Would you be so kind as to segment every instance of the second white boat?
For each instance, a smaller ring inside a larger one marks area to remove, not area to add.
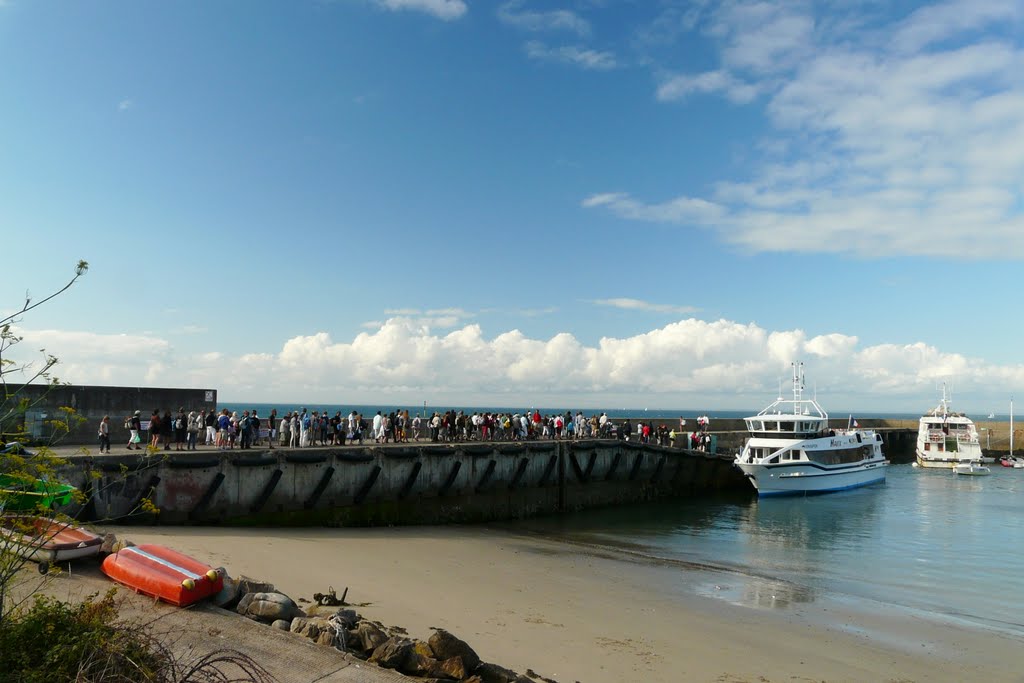
[[[929,411],[920,418],[917,442],[915,452],[917,464],[922,467],[951,469],[960,464],[974,462],[981,463],[994,461],[990,458],[984,458],[978,432],[972,420],[963,413],[953,412],[950,408],[950,401],[944,383],[942,398],[937,407]]]

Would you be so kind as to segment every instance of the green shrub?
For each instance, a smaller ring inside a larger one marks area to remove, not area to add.
[[[127,683],[160,681],[168,663],[166,652],[143,630],[116,623],[117,609],[113,589],[100,598],[93,594],[76,606],[37,594],[31,606],[12,615],[0,625],[0,680],[4,683],[51,683],[61,681]]]

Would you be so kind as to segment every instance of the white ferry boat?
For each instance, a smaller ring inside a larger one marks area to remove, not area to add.
[[[761,496],[822,494],[884,482],[889,461],[883,456],[881,436],[872,430],[859,429],[851,417],[848,429],[829,429],[827,414],[814,399],[801,398],[804,387],[803,363],[793,363],[793,399],[778,398],[769,406],[756,415],[745,419],[750,436],[735,461]]]
[[[984,459],[978,433],[973,421],[964,414],[950,411],[950,403],[944,384],[940,404],[920,418],[916,449],[916,462],[920,467],[953,469],[956,465],[968,462],[992,462],[994,459]]]

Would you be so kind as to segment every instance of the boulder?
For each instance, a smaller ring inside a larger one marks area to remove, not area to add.
[[[273,584],[250,578],[243,575],[237,579],[238,585],[239,593],[243,595],[250,593],[273,593],[277,591]]]
[[[416,653],[426,657],[434,659],[435,657],[434,653],[428,642],[427,642],[418,639],[413,641],[413,651]]]
[[[243,594],[239,601],[236,605],[235,610],[240,614],[244,615],[252,602],[256,594],[254,593],[246,593],[248,594]]]
[[[521,677],[516,672],[493,663],[481,663],[471,672],[480,678],[483,683],[517,683]]]
[[[409,652],[405,660],[399,668],[399,671],[410,676],[423,677],[434,676],[437,669],[440,663],[431,657],[424,655],[414,650]]]
[[[438,672],[438,668],[440,664],[434,657],[432,650],[427,642],[420,640],[413,640],[412,649],[406,659],[400,670],[403,673],[414,676],[421,677],[426,677],[441,676]]]
[[[107,533],[103,536],[100,553],[105,554],[110,554],[115,552],[117,544],[117,538],[115,534],[111,533]]]
[[[226,575],[222,575],[223,583],[223,587],[212,599],[214,604],[225,609],[231,609],[235,607],[242,595],[239,591],[237,580]]]
[[[336,643],[336,635],[333,629],[328,628],[328,629],[321,631],[316,639],[316,644],[330,647],[334,647]]]
[[[413,650],[413,645],[412,641],[404,638],[392,637],[375,649],[369,660],[371,663],[375,663],[384,668],[395,669],[399,668],[404,665],[406,659]]]
[[[333,634],[333,630],[326,619],[316,618],[296,617],[291,622],[290,632],[313,640],[317,640],[322,632],[329,631]]]
[[[274,621],[271,625],[274,628],[284,631],[289,631],[290,629],[291,622],[283,619],[279,619]]]
[[[357,624],[354,634],[355,637],[351,641],[353,649],[360,649],[366,652],[372,652],[388,640],[388,637],[381,628],[372,622],[364,620]]]
[[[435,670],[435,675],[442,675],[460,681],[467,677],[468,673],[467,669],[460,656],[455,656],[440,662],[438,669]]]
[[[286,595],[279,593],[261,593],[247,593],[239,602],[237,610],[240,614],[259,621],[272,622],[278,619],[291,620],[297,617],[304,617],[305,613]]]
[[[480,664],[480,658],[468,644],[447,631],[443,629],[437,629],[429,638],[430,646],[438,660],[442,661],[460,656],[467,672],[473,672]]]

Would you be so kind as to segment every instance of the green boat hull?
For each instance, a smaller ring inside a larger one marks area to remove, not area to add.
[[[41,509],[51,509],[63,506],[72,502],[74,494],[77,489],[73,486],[56,482],[39,479],[26,480],[8,475],[0,475],[0,509],[8,511],[29,511]]]

